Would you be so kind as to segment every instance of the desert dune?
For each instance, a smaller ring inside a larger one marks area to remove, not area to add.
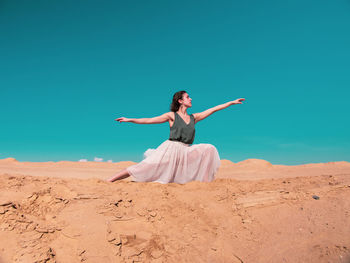
[[[265,160],[251,159],[236,163],[226,160],[221,160],[221,166],[214,181],[209,183],[194,182],[183,184],[136,183],[129,179],[111,183],[104,181],[116,172],[134,163],[132,162],[109,163],[101,162],[46,162],[42,163],[20,162],[12,158],[0,160],[0,262],[183,262],[350,262],[350,162],[337,162],[297,165],[296,166],[274,165]]]

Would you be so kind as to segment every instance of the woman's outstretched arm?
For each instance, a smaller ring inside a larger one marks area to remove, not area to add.
[[[217,106],[213,107],[202,112],[193,114],[194,117],[196,122],[197,122],[206,118],[215,112],[226,108],[232,105],[238,104],[242,104],[242,101],[246,100],[244,98],[240,98],[233,101],[228,102]]]
[[[124,122],[130,122],[138,124],[154,124],[163,123],[169,121],[172,117],[170,111],[159,116],[151,118],[128,118],[122,117],[115,119],[115,121]]]

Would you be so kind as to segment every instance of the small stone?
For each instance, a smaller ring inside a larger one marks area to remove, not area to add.
[[[312,198],[316,200],[319,200],[320,198],[320,197],[316,195],[312,195]]]

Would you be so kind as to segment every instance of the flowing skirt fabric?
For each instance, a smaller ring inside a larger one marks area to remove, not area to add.
[[[188,145],[181,142],[167,140],[155,149],[150,149],[145,152],[145,159],[137,164],[127,168],[128,173],[132,176],[134,180],[140,182],[179,183],[181,184],[193,181],[209,182],[213,180],[220,165],[220,158],[217,150],[212,144],[200,144]]]

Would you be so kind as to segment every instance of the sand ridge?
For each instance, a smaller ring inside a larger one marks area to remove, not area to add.
[[[221,165],[215,178],[226,178],[242,180],[258,180],[270,178],[285,178],[292,177],[309,176],[327,174],[345,174],[350,173],[350,162],[340,162],[318,163],[289,166],[291,165],[274,165],[267,161],[258,159],[248,159],[237,163],[227,160],[221,160]],[[96,178],[104,180],[111,177],[114,173],[136,163],[131,161],[125,161],[116,163],[96,162],[74,162],[70,161],[48,162],[20,162],[12,158],[0,159],[0,172],[5,173],[38,176],[45,176],[63,178],[78,178],[83,179]]]

